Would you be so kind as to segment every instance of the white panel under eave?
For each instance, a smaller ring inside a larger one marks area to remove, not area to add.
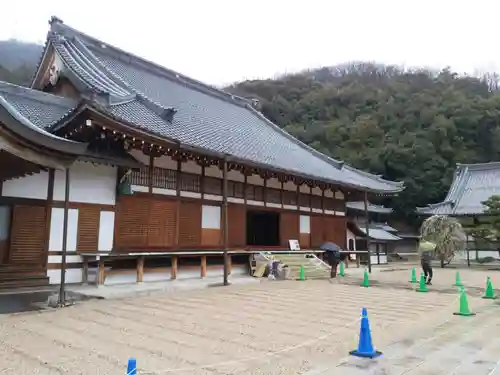
[[[62,208],[52,208],[51,215],[49,246],[49,251],[62,251],[63,237],[64,209]],[[67,239],[66,243],[67,251],[76,251],[77,244],[78,224],[78,209],[68,209],[68,216]]]
[[[99,228],[98,247],[98,251],[111,251],[113,247],[114,236],[114,232],[115,212],[111,211],[101,211],[100,214]]]
[[[70,170],[70,201],[73,202],[98,204],[109,205],[114,205],[116,200],[117,168],[112,166],[82,162],[78,162],[73,165]],[[65,195],[65,172],[56,169],[54,187],[54,200],[59,201],[64,201]]]
[[[44,171],[33,175],[30,175],[11,180],[4,181],[2,187],[2,196],[9,197],[27,198],[34,199],[47,199],[49,174],[48,172]]]

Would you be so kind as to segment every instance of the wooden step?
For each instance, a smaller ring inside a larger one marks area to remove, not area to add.
[[[40,276],[36,277],[25,277],[6,279],[0,279],[0,290],[14,289],[21,288],[33,288],[44,287],[49,286],[49,278],[46,276]]]

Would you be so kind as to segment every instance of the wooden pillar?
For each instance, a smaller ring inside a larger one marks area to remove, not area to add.
[[[228,275],[231,275],[232,273],[232,258],[230,254],[229,255],[228,253],[227,258]]]
[[[283,201],[283,197],[284,183],[282,178],[280,178],[281,182],[280,193],[280,201],[281,207],[282,209],[284,205]]]
[[[180,199],[181,177],[181,161],[179,157],[177,161],[176,180],[176,224],[175,241],[175,245],[176,251],[179,247],[179,242],[180,220]]]
[[[178,258],[175,254],[171,259],[171,280],[176,280],[177,276],[178,266]]]
[[[48,174],[48,185],[46,207],[46,225],[45,229],[44,256],[44,269],[47,269],[49,249],[50,238],[51,216],[53,204],[54,181],[55,179],[55,170],[51,167]],[[0,195],[1,197],[1,190]]]
[[[223,162],[223,205],[222,209],[223,223],[223,232],[224,262],[223,283],[224,287],[228,285],[229,266],[228,244],[228,202],[227,198],[228,192],[228,184],[227,177],[228,167],[227,158],[225,158]]]
[[[207,257],[206,255],[202,255],[201,258],[201,278],[205,278],[206,277],[207,267]]]
[[[200,191],[202,201],[204,199],[205,181],[205,166],[204,163],[201,167],[200,184]]]
[[[142,283],[143,281],[144,262],[144,258],[145,257],[141,256],[137,258],[136,270],[137,272],[137,283]]]
[[[264,207],[268,206],[267,205],[267,174],[264,174],[263,181],[263,197]]]
[[[370,274],[371,272],[371,268],[372,270],[371,263],[370,240],[369,228],[369,224],[368,203],[368,194],[369,193],[365,192],[364,197],[364,202],[365,218],[366,222],[365,224],[366,238],[366,242],[368,254],[368,270]]]
[[[243,184],[244,198],[244,203],[246,209],[247,201],[247,187],[248,181],[247,183],[248,176],[246,170],[244,170],[244,180]]]
[[[88,284],[88,272],[89,264],[88,257],[81,257],[83,258],[82,277],[82,283],[84,284]]]
[[[65,197],[64,201],[63,224],[62,245],[61,268],[60,283],[59,298],[58,302],[60,306],[64,306],[66,304],[65,295],[66,264],[67,256],[67,248],[68,226],[69,199],[70,189],[70,170],[68,166],[65,170]]]
[[[97,285],[103,285],[105,280],[105,266],[104,259],[100,257],[98,257],[98,273],[96,281]]]
[[[149,158],[148,178],[148,191],[150,195],[153,193],[153,186],[154,168],[154,159],[153,155],[150,155]]]

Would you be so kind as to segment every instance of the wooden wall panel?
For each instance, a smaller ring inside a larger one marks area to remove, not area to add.
[[[344,249],[346,248],[346,217],[334,217],[324,216],[324,222],[325,228],[324,226],[325,231],[324,233],[325,241],[333,242],[339,246]]]
[[[96,252],[98,249],[99,225],[100,221],[100,208],[95,206],[83,206],[78,208],[78,224],[77,247],[77,251],[86,252]]]
[[[222,245],[222,241],[221,230],[219,229],[209,229],[203,228],[201,234],[201,245],[206,246],[214,247],[215,246],[220,246]]]
[[[115,233],[115,246],[118,248],[139,248],[147,246],[147,237],[149,222],[149,208],[150,204],[149,199],[142,197],[130,196],[124,197],[124,196],[119,199],[116,210],[116,215],[115,224],[116,228]]]
[[[280,219],[280,240],[282,246],[289,247],[288,240],[293,239],[300,240],[299,214],[294,212],[282,212]]]
[[[201,202],[191,202],[184,201],[180,202],[179,225],[179,245],[183,247],[195,246],[196,247],[200,246],[201,242],[201,213],[202,207]]]
[[[43,206],[27,206],[19,205],[14,207],[11,229],[10,254],[10,263],[15,264],[45,266],[45,253],[44,248],[46,233],[45,229],[46,223],[46,208]]]
[[[300,233],[299,240],[299,242],[301,249],[307,249],[311,247],[311,235],[307,233]]]
[[[323,216],[316,215],[312,215],[314,216],[311,216],[311,246],[315,248],[317,248],[321,246],[325,241],[324,240],[324,220]]]
[[[148,223],[147,245],[153,247],[167,247],[174,246],[175,242],[176,224],[176,202],[172,200],[166,200],[152,199],[150,201],[149,224]]]
[[[228,246],[232,248],[239,247],[246,247],[246,206],[239,204],[228,204]]]

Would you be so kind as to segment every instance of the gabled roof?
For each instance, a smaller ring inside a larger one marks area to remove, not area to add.
[[[377,213],[389,214],[393,212],[392,208],[389,208],[382,205],[376,205],[369,202],[368,202],[367,206],[367,210],[370,212]],[[365,211],[364,201],[354,201],[350,202],[347,202],[346,205],[347,208],[352,210],[361,211]]]
[[[65,25],[53,16],[45,50],[53,48],[65,67],[64,73],[81,92],[92,92],[108,103],[107,110],[115,117],[146,131],[197,149],[233,156],[237,160],[247,161],[265,168],[288,172],[295,175],[378,193],[395,193],[403,190],[403,184],[385,180],[378,176],[361,171],[324,155],[299,141],[268,120],[245,99],[227,93],[145,60],[95,39]],[[37,71],[32,86],[36,88],[41,73]]]
[[[500,195],[500,162],[489,162],[491,163],[471,164],[457,164],[454,178],[448,193],[444,201],[436,204],[431,204],[426,207],[417,208],[417,212],[424,215],[434,215],[438,214],[445,215],[475,215],[482,214],[485,208],[482,203],[493,195]]]
[[[50,133],[49,129],[62,122],[80,106],[78,102],[43,92],[34,90],[0,81],[0,130],[6,129],[9,133],[38,148],[42,148],[54,157],[63,157],[69,163],[78,160],[125,166],[132,168],[143,166],[130,155],[124,153],[108,152],[97,152],[88,149],[88,144],[63,138]],[[27,159],[28,151],[21,151],[8,141],[0,136],[0,149],[4,148],[20,157],[40,165],[60,168],[65,163],[61,160],[52,162],[45,156],[39,155],[39,160],[32,151]]]
[[[378,223],[369,223],[369,236],[371,239],[385,242],[386,241],[396,241],[402,239],[391,232],[387,229],[394,229],[386,224]],[[361,222],[348,222],[348,228],[352,230],[354,233],[362,236],[366,236],[366,224]]]

